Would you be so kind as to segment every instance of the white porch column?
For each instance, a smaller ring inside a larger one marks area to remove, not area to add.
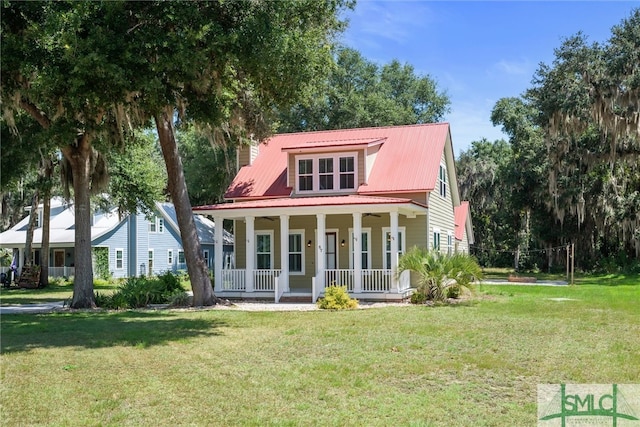
[[[280,236],[281,258],[281,273],[279,277],[279,284],[285,292],[289,291],[289,215],[280,215]]]
[[[398,279],[396,276],[398,263],[399,247],[398,236],[399,230],[398,221],[399,217],[398,212],[392,211],[390,214],[390,235],[391,265],[392,274],[391,287],[390,292],[397,292],[398,288]]]
[[[220,292],[222,289],[222,276],[223,260],[224,256],[223,247],[224,240],[223,239],[223,225],[224,219],[221,217],[214,217],[214,289],[214,293]]]
[[[325,214],[316,214],[317,225],[316,246],[316,272],[317,282],[320,289],[324,289],[325,285],[325,264],[326,256],[325,251],[326,239],[326,235]]]
[[[245,260],[246,272],[245,270],[246,278],[246,292],[254,292],[254,259],[255,245],[254,238],[255,230],[254,225],[255,217],[245,217],[246,229],[246,239]]]
[[[353,251],[354,284],[354,293],[360,293],[362,290],[362,242],[362,214],[358,212],[352,214],[353,216],[353,238],[351,243]]]
[[[17,266],[17,272],[20,273],[22,272],[22,268],[25,263],[24,252],[24,248],[19,248],[18,251],[18,259],[16,264]]]

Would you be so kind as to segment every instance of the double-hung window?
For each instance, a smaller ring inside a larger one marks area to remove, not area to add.
[[[271,233],[256,233],[256,265],[257,269],[271,269],[272,267],[273,241]]]
[[[302,192],[344,192],[356,189],[357,179],[357,164],[356,159],[357,153],[348,153],[324,154],[298,156],[296,159],[296,179],[297,191]]]
[[[333,158],[320,158],[318,161],[319,165],[318,169],[319,179],[319,190],[331,190],[334,188],[333,181]]]
[[[437,251],[439,251],[441,246],[440,245],[440,230],[438,229],[434,229],[433,234],[433,249]]]
[[[289,235],[289,272],[296,274],[304,274],[304,248],[303,244],[304,240],[304,231],[292,231]]]
[[[340,163],[340,189],[355,189],[355,170],[354,157],[340,157],[339,161]]]
[[[446,197],[447,189],[447,173],[445,165],[441,164],[439,170],[439,193],[441,197]]]
[[[119,270],[123,269],[123,249],[115,249],[115,268]]]
[[[371,248],[370,229],[362,229],[361,239],[354,239],[353,232],[352,228],[349,230],[350,240],[352,243],[350,249],[350,268],[353,268],[354,261],[354,257],[356,245],[360,245],[361,251],[361,266],[362,270],[366,270],[371,268]]]
[[[300,159],[298,162],[298,183],[299,191],[313,191],[313,159]]]
[[[391,269],[391,239],[392,241],[390,229],[389,227],[383,229],[384,255],[385,269]],[[405,227],[399,227],[397,239],[398,239],[398,257],[405,253]]]

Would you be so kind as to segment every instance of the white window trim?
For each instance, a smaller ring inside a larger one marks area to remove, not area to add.
[[[170,269],[171,267],[172,269],[174,260],[173,249],[168,249],[167,252],[167,263]]]
[[[273,230],[260,230],[254,232],[254,250],[253,248],[254,256],[254,268],[258,271],[258,259],[257,244],[259,235],[270,235],[270,262],[271,270],[274,269],[274,234]]]
[[[372,253],[371,248],[372,244],[371,239],[371,227],[361,228],[361,232],[364,234],[368,234],[367,249],[367,257],[368,267],[366,268],[361,268],[364,270],[368,270],[372,269]],[[349,269],[354,269],[353,265],[355,249],[354,241],[353,228],[348,228],[349,239],[348,243],[349,245],[348,249],[349,251]]]
[[[452,232],[448,230],[447,235],[447,254],[449,255],[453,255],[454,253],[454,237]]]
[[[439,194],[442,198],[446,198],[447,196],[448,179],[447,170],[446,164],[442,163],[441,162],[439,169],[438,181],[439,189]],[[442,176],[442,171],[444,171],[444,175],[443,175]],[[444,185],[444,193],[442,190]],[[444,180],[441,178],[444,176]]]
[[[328,193],[352,193],[356,191],[358,187],[358,152],[338,152],[336,153],[329,153],[302,155],[295,156],[294,160],[295,164],[295,186],[296,192],[301,194]],[[333,189],[323,190],[319,190],[319,159],[333,158]],[[340,158],[352,157],[354,162],[354,188],[340,189]],[[299,183],[299,161],[312,159],[312,164],[313,190],[300,190]]]
[[[157,220],[157,226],[156,224],[157,233],[164,233],[164,219],[160,217],[158,217]]]
[[[289,270],[289,275],[296,275],[300,276],[305,275],[305,256],[306,250],[305,229],[293,229],[289,231],[289,235],[301,235],[301,263],[302,269],[300,272],[294,271]],[[291,253],[288,247],[287,253],[289,257]],[[289,243],[287,240],[286,245],[287,243],[287,247]],[[290,270],[290,263],[289,268]]]
[[[431,249],[439,251],[441,251],[442,246],[441,244],[441,240],[442,234],[440,229],[438,228],[433,228],[432,237],[432,242]],[[438,236],[438,247],[435,246],[435,237],[436,233]]]
[[[211,258],[210,260],[209,254],[210,256],[209,251],[208,249],[204,249],[203,252],[203,258],[206,262],[207,269],[208,268],[210,268]]]
[[[124,270],[124,249],[122,248],[115,248],[114,257],[114,268],[117,270]],[[121,265],[122,266],[118,267],[118,253],[119,251],[122,255],[121,260]]]
[[[152,276],[155,260],[155,253],[153,248],[149,248],[147,251],[148,255],[147,256],[147,270],[150,276],[151,274]],[[148,262],[151,261],[151,263]]]
[[[185,264],[186,264],[186,258],[184,254],[184,250],[183,249],[179,249],[178,252],[177,263],[178,265]],[[182,253],[182,257],[184,260],[184,262],[180,262],[180,256]]]
[[[386,234],[391,232],[391,227],[382,227],[382,265],[383,269],[389,269],[392,267],[386,268],[386,255],[387,254],[386,247]],[[404,254],[406,253],[406,227],[402,226],[398,227],[398,231],[402,236],[402,243],[399,249],[399,253]]]

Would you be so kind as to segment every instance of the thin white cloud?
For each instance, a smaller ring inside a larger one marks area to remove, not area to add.
[[[347,18],[354,16],[350,21],[350,36],[358,38],[357,42],[349,39],[345,40],[347,45],[362,45],[377,46],[381,44],[377,40],[388,40],[398,43],[403,43],[414,38],[417,31],[434,20],[434,14],[424,3],[416,2],[398,2],[364,1],[358,3],[355,9],[352,13],[347,14]]]
[[[493,65],[493,69],[499,71],[508,75],[514,75],[518,76],[525,75],[532,75],[533,71],[532,67],[531,62],[526,59],[514,60],[509,60],[503,59]]]

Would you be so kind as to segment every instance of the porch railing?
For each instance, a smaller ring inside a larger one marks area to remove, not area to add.
[[[222,269],[222,280],[221,289],[224,291],[244,291],[246,288],[246,274],[244,269]]]
[[[362,292],[389,292],[392,281],[392,270],[382,269],[370,269],[361,271],[362,283]]]
[[[282,270],[279,269],[261,269],[257,270],[254,270],[254,291],[275,291],[275,278],[279,276]]]
[[[325,271],[325,287],[334,286],[346,286],[349,293],[354,291],[354,269],[329,269]]]

